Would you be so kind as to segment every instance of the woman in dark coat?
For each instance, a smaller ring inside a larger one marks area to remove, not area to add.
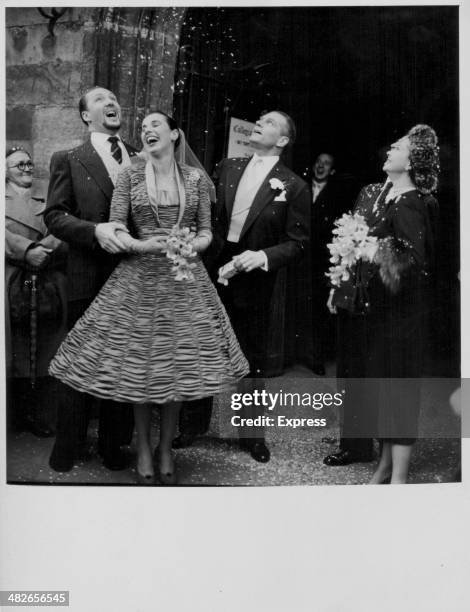
[[[355,422],[364,424],[362,434],[365,439],[374,431],[381,442],[381,458],[370,483],[378,484],[391,477],[391,483],[404,483],[407,479],[412,450],[417,434],[420,393],[419,378],[422,374],[422,360],[425,340],[426,300],[429,273],[432,268],[437,214],[437,202],[431,194],[436,188],[439,168],[437,138],[434,130],[425,125],[417,125],[405,136],[392,145],[383,168],[388,175],[386,185],[370,185],[361,192],[355,211],[363,215],[370,229],[370,234],[378,238],[378,248],[372,263],[361,262],[361,282],[356,281],[353,294],[351,284],[346,283],[331,292],[329,306],[332,311],[341,310],[340,363],[349,377],[366,379]],[[352,297],[357,301],[352,305]]]
[[[10,419],[17,428],[27,430],[39,436],[48,436],[53,434],[45,416],[45,412],[53,419],[53,403],[56,398],[52,390],[53,382],[47,372],[49,363],[65,334],[65,265],[66,249],[62,242],[47,233],[42,214],[45,207],[44,199],[32,196],[33,164],[29,153],[20,148],[15,147],[6,152],[5,251],[5,289],[6,353],[8,388],[8,406]]]

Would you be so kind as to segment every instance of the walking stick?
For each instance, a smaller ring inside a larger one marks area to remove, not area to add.
[[[37,275],[32,273],[30,283],[31,290],[30,297],[30,380],[32,389],[35,389],[36,384],[37,372],[37,322],[38,324],[37,315],[38,298],[37,279]]]

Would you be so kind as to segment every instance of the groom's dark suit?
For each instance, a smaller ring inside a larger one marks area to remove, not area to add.
[[[50,166],[50,178],[45,219],[46,224],[51,233],[69,245],[67,277],[68,323],[69,330],[86,310],[109,276],[119,260],[117,256],[109,254],[101,248],[95,237],[95,225],[109,221],[110,205],[114,187],[102,159],[89,140],[72,150],[53,153]],[[58,414],[56,443],[51,458],[51,465],[66,464],[82,452],[86,439],[91,397],[77,392],[64,386],[65,400]],[[99,440],[100,450],[108,464],[113,465],[113,455],[119,452],[119,446],[129,442],[133,425],[132,412],[129,405],[110,402],[101,402]],[[130,157],[136,154],[136,150],[123,142]]]
[[[278,269],[300,256],[309,238],[310,220],[310,195],[308,185],[280,161],[275,164],[262,183],[255,195],[244,223],[237,243],[227,241],[235,198],[241,178],[250,160],[245,158],[224,159],[218,166],[215,175],[217,190],[217,200],[213,216],[213,242],[206,256],[206,264],[215,281],[219,267],[230,261],[232,257],[247,251],[265,251],[267,258],[268,271],[257,269],[250,272],[242,272],[230,279],[227,288],[217,283],[217,288],[227,311],[241,347],[250,364],[250,378],[263,377],[266,364],[268,343],[270,303]],[[199,433],[207,425],[210,412],[206,410],[206,419],[202,418],[188,404],[181,414],[180,429],[183,433]],[[270,179],[279,179],[285,187],[285,194],[271,186]]]

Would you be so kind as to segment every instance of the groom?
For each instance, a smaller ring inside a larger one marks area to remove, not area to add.
[[[69,249],[67,278],[68,326],[70,330],[93,300],[119,261],[119,253],[125,250],[115,234],[116,229],[127,229],[121,224],[109,221],[110,205],[118,173],[137,152],[134,148],[121,140],[119,133],[121,125],[121,108],[115,94],[107,89],[97,86],[90,89],[80,98],[78,108],[81,120],[87,125],[89,137],[83,144],[69,151],[60,151],[53,154],[50,167],[50,178],[45,220],[50,232],[68,244]],[[62,392],[65,397],[63,406],[57,416],[56,439],[49,463],[54,470],[61,472],[71,471],[76,459],[85,454],[88,423],[94,401],[92,397],[61,385]],[[113,470],[123,470],[130,460],[120,447],[130,442],[133,426],[132,406],[103,400],[99,409],[99,450],[106,468]]]
[[[294,143],[296,131],[293,120],[284,112],[274,111],[263,114],[257,122],[249,140],[256,153],[249,159],[224,159],[216,169],[217,199],[213,222],[214,239],[207,261],[209,269],[215,277],[219,268],[232,261],[237,273],[226,285],[216,284],[241,347],[250,365],[249,379],[262,378],[266,373],[270,304],[278,269],[300,256],[309,237],[310,196],[307,184],[282,163],[279,156]],[[269,462],[270,454],[265,442],[263,428],[251,428],[241,432],[240,446],[248,451],[259,462]],[[200,431],[191,428],[191,423],[197,423],[197,415],[188,416],[187,412],[196,411],[188,402],[184,407],[180,423],[180,436],[173,442],[176,448],[188,445]],[[254,418],[260,414],[259,410],[246,408],[239,412],[241,418]],[[263,385],[252,381],[252,388],[245,380],[244,391],[260,389]],[[209,422],[211,407],[202,407],[206,415],[205,426]],[[197,413],[202,409],[199,403]]]

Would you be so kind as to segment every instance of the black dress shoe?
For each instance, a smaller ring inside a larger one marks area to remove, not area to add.
[[[54,448],[49,459],[49,465],[54,471],[59,472],[68,472],[72,470],[74,463],[73,456],[69,454],[61,454],[54,452]]]
[[[186,433],[182,433],[173,440],[172,444],[172,448],[179,449],[189,447],[193,444],[197,436],[194,434]]]
[[[107,455],[103,456],[103,466],[109,470],[114,471],[118,471],[123,470],[129,467],[131,463],[131,455],[127,452],[121,449],[114,451]]]
[[[264,441],[255,441],[253,442],[249,440],[240,440],[240,447],[245,450],[249,452],[254,460],[263,463],[267,463],[270,459],[270,452]]]
[[[356,453],[352,451],[342,450],[337,453],[329,455],[323,460],[323,464],[330,466],[343,466],[358,462],[368,462],[373,461],[374,458],[372,454],[366,454]]]

